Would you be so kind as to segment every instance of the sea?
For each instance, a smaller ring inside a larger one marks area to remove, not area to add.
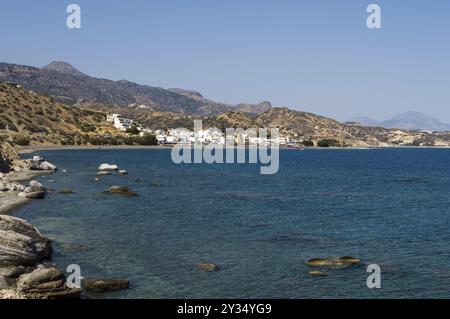
[[[88,150],[57,150],[36,152],[32,155],[42,155],[59,168],[58,173],[38,178],[49,190],[46,199],[33,201],[11,213],[30,222],[53,241],[54,253],[51,262],[64,271],[71,264],[79,265],[83,278],[128,279],[131,289],[100,294],[88,293],[86,298],[302,298],[448,298],[450,294],[450,149],[393,148],[389,149],[292,149],[280,150],[279,172],[273,175],[261,175],[258,164],[173,164],[170,149]],[[316,269],[305,264],[310,258],[352,256],[361,260],[358,266]],[[115,164],[128,171],[128,175],[111,174],[96,181],[98,166],[103,163]],[[367,288],[368,266],[375,264],[380,267],[380,288]],[[123,185],[136,192],[138,197],[125,197],[104,192],[114,185]],[[220,271],[207,271],[197,268],[202,261],[220,265]],[[310,270],[322,270],[328,276],[310,276]],[[71,188],[74,194],[58,194],[61,188]]]

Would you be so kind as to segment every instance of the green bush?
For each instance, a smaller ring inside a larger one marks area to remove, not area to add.
[[[127,129],[126,132],[127,133],[135,135],[138,135],[139,134],[139,130],[136,126],[132,126],[132,127]]]
[[[158,141],[155,135],[146,133],[141,138],[140,136],[137,140],[137,143],[140,145],[157,145],[158,143]]]
[[[304,140],[306,141],[302,141],[301,144],[306,147],[314,147],[314,142],[310,140]]]
[[[12,143],[15,145],[22,146],[26,146],[30,145],[30,141],[27,137],[21,136],[16,136],[15,138],[14,136]]]
[[[339,147],[341,146],[339,142],[333,139],[323,139],[319,141],[318,144],[319,147]]]

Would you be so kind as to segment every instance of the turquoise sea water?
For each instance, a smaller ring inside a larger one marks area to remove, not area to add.
[[[71,187],[76,193],[72,195],[62,195],[52,191],[45,200],[33,202],[15,212],[16,216],[27,219],[54,240],[54,261],[62,270],[69,264],[79,264],[85,277],[125,278],[131,280],[131,289],[102,295],[89,295],[93,298],[384,298],[450,297],[450,149],[383,149],[379,150],[281,150],[280,169],[277,175],[259,175],[259,165],[176,165],[171,162],[169,150],[83,150],[38,152],[60,168],[56,174],[40,178],[48,188]],[[365,265],[375,263],[382,267],[382,289],[371,290],[366,287],[366,266],[330,270],[328,277],[310,277],[305,261],[310,258],[346,255],[359,257]],[[105,162],[116,164],[130,172],[128,176],[105,176],[98,182],[94,180],[99,165]],[[112,185],[126,185],[139,194],[135,199],[101,194]],[[204,261],[220,264],[223,269],[214,273],[197,269],[195,265]]]

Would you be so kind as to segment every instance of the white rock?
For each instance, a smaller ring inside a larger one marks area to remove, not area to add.
[[[111,165],[106,163],[99,165],[99,171],[114,171],[118,170],[118,166],[116,165]]]
[[[41,162],[45,161],[45,158],[41,156],[33,156],[32,160],[34,161]]]
[[[26,191],[27,189],[29,193],[36,192],[40,192],[45,191],[45,187],[42,184],[35,180],[34,180],[30,182],[29,187],[26,188]]]
[[[56,166],[46,161],[45,161],[40,164],[40,169],[43,170],[51,171],[55,171],[57,170]]]

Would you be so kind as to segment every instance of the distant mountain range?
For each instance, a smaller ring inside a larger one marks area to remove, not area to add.
[[[445,124],[434,118],[426,115],[419,112],[407,112],[405,113],[399,114],[392,118],[387,120],[381,121],[377,121],[372,119],[368,117],[357,117],[350,120],[349,122],[355,122],[365,126],[378,126],[386,128],[392,128],[412,130],[440,131],[450,131],[450,124]]]
[[[133,83],[125,80],[115,81],[92,77],[81,72],[68,63],[58,61],[41,68],[14,64],[0,63],[0,81],[18,83],[29,89],[39,93],[53,96],[57,102],[69,105],[102,105],[126,107],[132,104],[145,106],[151,109],[186,114],[207,115],[215,115],[223,112],[235,110],[242,111],[246,113],[260,114],[271,108],[271,103],[231,105],[212,101],[203,97],[200,93],[181,89],[166,89]]]

